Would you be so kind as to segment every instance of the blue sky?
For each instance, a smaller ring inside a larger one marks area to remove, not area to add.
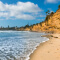
[[[7,27],[9,24],[10,27],[14,26],[18,26],[19,27],[23,26],[27,24],[31,24],[29,25],[33,24],[38,23],[45,20],[46,14],[45,12],[48,10],[53,11],[55,12],[58,8],[59,3],[60,5],[60,0],[0,0],[0,26]]]

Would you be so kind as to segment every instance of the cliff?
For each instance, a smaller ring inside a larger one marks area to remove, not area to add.
[[[25,27],[19,29],[19,30],[32,31],[39,31],[52,32],[56,32],[60,31],[60,9],[59,9],[54,13],[50,13],[50,14],[46,16],[45,21],[31,26],[27,27],[23,28]]]

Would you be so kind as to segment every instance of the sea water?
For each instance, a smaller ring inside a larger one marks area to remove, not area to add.
[[[26,31],[0,31],[0,60],[28,60],[29,58],[29,56],[32,52],[33,54],[33,52],[39,44],[43,42],[48,40],[49,39],[45,37],[41,37],[41,35],[45,35],[45,33],[32,32]]]

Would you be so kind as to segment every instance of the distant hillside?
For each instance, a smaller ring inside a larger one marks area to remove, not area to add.
[[[41,32],[39,31],[52,32],[56,32],[60,31],[60,9],[59,9],[54,13],[50,13],[50,14],[46,16],[45,21],[37,24],[35,24],[31,26],[22,27],[18,30],[31,31],[37,31]]]

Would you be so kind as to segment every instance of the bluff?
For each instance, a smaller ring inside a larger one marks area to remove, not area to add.
[[[60,9],[59,9],[54,13],[50,13],[50,14],[46,16],[45,21],[41,22],[42,23],[35,24],[31,26],[27,27],[22,27],[18,30],[31,31],[40,31],[38,32],[42,31],[45,32],[43,31],[48,32],[56,32],[60,31]]]

